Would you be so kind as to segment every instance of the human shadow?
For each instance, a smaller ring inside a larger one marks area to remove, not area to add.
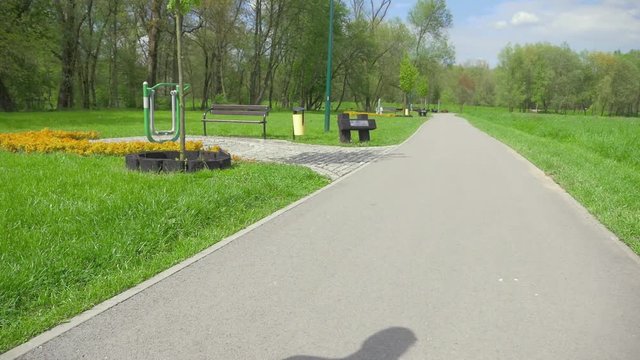
[[[285,360],[398,360],[417,340],[416,336],[411,330],[401,327],[391,327],[375,333],[364,341],[361,348],[356,352],[344,358],[328,358],[315,356],[301,355],[286,358]]]

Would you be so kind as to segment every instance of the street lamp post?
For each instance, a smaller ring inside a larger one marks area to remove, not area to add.
[[[325,112],[324,131],[327,132],[330,130],[330,116],[331,102],[330,98],[331,94],[331,87],[332,65],[332,58],[333,36],[333,28],[334,6],[334,0],[330,0],[329,32],[328,45],[328,53],[326,83],[326,93]]]

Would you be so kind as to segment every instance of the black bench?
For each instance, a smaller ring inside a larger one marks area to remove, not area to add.
[[[258,105],[241,105],[215,104],[204,113],[202,118],[204,134],[207,137],[207,123],[210,122],[256,124],[263,124],[263,139],[266,139],[266,119],[270,109],[268,106]],[[207,118],[207,114],[214,115],[224,115],[253,116],[261,117],[261,120],[234,119],[226,118],[217,118],[213,117]]]
[[[359,134],[359,142],[370,141],[370,130],[376,130],[376,121],[373,119],[369,119],[367,114],[358,114],[356,119],[350,119],[347,113],[338,114],[338,126],[340,134],[340,141],[343,143],[347,143],[351,142],[351,131],[357,130]]]

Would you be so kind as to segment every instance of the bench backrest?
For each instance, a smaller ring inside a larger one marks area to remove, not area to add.
[[[373,130],[377,128],[375,119],[369,119],[367,114],[358,114],[356,119],[350,119],[349,113],[338,114],[338,126],[340,130]]]
[[[247,115],[266,116],[269,112],[269,107],[262,105],[241,105],[219,104],[215,104],[207,111],[212,114],[225,115]]]

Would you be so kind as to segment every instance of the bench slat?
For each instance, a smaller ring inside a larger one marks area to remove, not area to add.
[[[208,113],[216,115],[234,115],[255,116],[261,116],[266,115],[267,112],[260,110],[262,111],[253,111],[231,110],[227,110],[209,109]]]
[[[267,121],[257,120],[248,120],[222,119],[204,119],[201,121],[206,122],[222,122],[241,123],[263,123]]]
[[[245,105],[225,104],[223,105],[219,104],[215,104],[211,106],[210,110],[215,111],[213,110],[232,111],[234,110],[239,111],[255,111],[268,112],[270,107],[262,105]]]

